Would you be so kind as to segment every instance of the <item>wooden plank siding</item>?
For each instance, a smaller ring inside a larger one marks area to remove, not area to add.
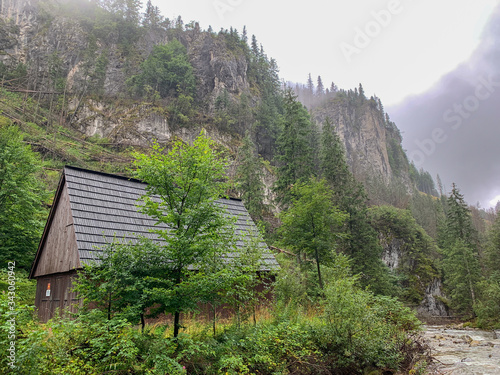
[[[37,278],[37,286],[35,300],[35,304],[38,308],[38,316],[40,321],[45,323],[50,319],[58,312],[62,314],[69,312],[75,313],[81,304],[81,302],[76,293],[72,291],[74,279],[77,277],[75,270],[67,273],[48,275]],[[50,293],[46,292],[50,289]]]
[[[67,186],[64,182],[58,203],[45,241],[41,250],[37,266],[34,275],[35,278],[45,275],[68,272],[82,267],[79,258],[76,238]]]

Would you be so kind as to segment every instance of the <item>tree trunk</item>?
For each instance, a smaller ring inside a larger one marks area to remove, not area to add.
[[[176,311],[174,314],[174,338],[177,338],[178,336],[180,325],[180,312]]]
[[[315,253],[317,268],[318,276],[320,288],[323,290],[324,289],[323,284],[320,268],[320,265],[319,252],[317,248],[315,251]]]

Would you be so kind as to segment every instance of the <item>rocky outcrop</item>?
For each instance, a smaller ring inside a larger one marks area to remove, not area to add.
[[[426,321],[438,318],[439,317],[446,317],[450,315],[447,307],[443,301],[445,297],[442,291],[442,285],[441,280],[437,278],[433,278],[431,282],[427,284],[423,298],[416,310],[419,318]],[[406,245],[405,240],[396,238],[389,241],[381,235],[381,243],[383,247],[382,261],[393,271],[397,271],[401,267],[402,269],[404,261],[412,263],[414,261],[406,253],[405,255]],[[417,277],[413,280],[423,281],[424,277]],[[409,264],[405,266],[410,269],[413,267]],[[418,289],[417,285],[412,285],[411,287]]]
[[[26,51],[33,32],[33,27],[36,23],[37,17],[37,0],[2,0],[0,3],[0,61],[8,66],[15,65],[20,62],[27,63],[27,56]]]
[[[102,91],[105,95],[115,97],[126,91],[126,78],[138,71],[140,62],[146,58],[156,44],[163,44],[176,37],[185,45],[198,82],[197,100],[201,103],[206,103],[208,111],[212,110],[216,98],[226,90],[233,98],[244,92],[249,93],[249,85],[247,81],[248,64],[244,55],[228,48],[222,36],[200,30],[199,26],[180,31],[163,28],[142,31],[138,40],[130,48],[133,54],[124,51],[124,47],[119,44],[120,38],[117,32],[104,33],[94,30],[92,25],[80,18],[73,16],[68,8],[64,8],[64,0],[59,4],[44,2],[42,6],[35,0],[2,0],[0,4],[0,61],[9,66],[15,66],[19,63],[28,64],[31,86],[48,88],[53,85],[46,72],[57,70],[67,82],[67,90],[71,93],[80,95],[89,90],[96,63],[99,58],[105,58],[106,62]]]
[[[226,91],[232,96],[235,97],[243,93],[249,93],[249,84],[247,80],[247,74],[248,64],[244,55],[236,53],[228,49],[224,41],[211,34],[203,32],[188,33],[186,40],[188,44],[188,54],[196,76],[199,83],[197,95],[200,99],[209,102],[208,112],[213,113],[215,100]]]
[[[439,317],[445,317],[449,316],[448,308],[443,301],[445,297],[442,291],[442,285],[441,280],[435,278],[428,286],[425,293],[425,297],[417,309],[417,313],[420,318],[424,320],[430,320]]]
[[[411,186],[407,166],[403,166],[403,170],[396,173],[391,166],[389,152],[391,148],[389,143],[394,142],[401,144],[400,134],[394,134],[392,127],[387,125],[383,114],[368,101],[361,105],[351,105],[347,99],[337,96],[314,109],[313,116],[320,128],[327,118],[335,125],[336,129],[345,146],[347,161],[357,179],[363,181],[372,176],[379,178],[388,185],[397,175],[410,192]]]
[[[382,256],[382,261],[388,266],[391,271],[397,270],[401,264],[405,249],[406,242],[402,239],[396,238],[392,238],[388,239],[385,235],[379,234],[379,240],[381,244],[383,249]]]
[[[416,311],[419,318],[428,321],[441,317],[448,317],[449,313],[448,308],[444,302],[446,297],[442,291],[442,285],[441,280],[437,278],[433,278],[426,286],[422,301],[417,307]],[[380,235],[379,237],[383,248],[382,259],[385,264],[393,271],[398,271],[398,269],[405,267],[411,269],[413,265],[409,264],[404,265],[404,263],[412,263],[414,260],[409,257],[407,253],[407,245],[404,239],[398,238],[393,238],[389,241],[387,237]],[[426,277],[417,277],[413,280],[423,281]],[[412,285],[411,287],[418,289],[417,285]]]

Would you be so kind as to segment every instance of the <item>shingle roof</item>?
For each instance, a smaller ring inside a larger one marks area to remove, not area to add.
[[[115,239],[119,241],[137,241],[142,235],[155,241],[160,241],[156,235],[150,231],[153,227],[158,228],[162,226],[155,226],[156,221],[143,213],[138,212],[137,205],[139,198],[146,193],[146,184],[139,181],[118,176],[72,167],[65,167],[64,172],[68,190],[80,260],[84,264],[97,259],[104,246]],[[221,199],[217,201],[225,207],[228,213],[237,217],[236,226],[236,234],[241,237],[243,234],[258,235],[257,228],[240,200],[232,199]],[[274,255],[260,239],[260,246],[264,249],[261,270],[271,270],[279,267]],[[241,248],[245,245],[244,241],[239,239],[236,245]],[[235,254],[227,254],[228,259]]]

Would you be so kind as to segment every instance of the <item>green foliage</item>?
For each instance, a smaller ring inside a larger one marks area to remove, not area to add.
[[[39,156],[23,143],[23,135],[16,126],[6,124],[0,125],[0,265],[3,269],[9,261],[16,262],[16,268],[28,270],[33,259],[43,227],[46,211],[43,206],[46,199],[45,187],[40,177],[42,166]]]
[[[0,305],[0,349],[4,354],[0,359],[0,372],[5,374],[9,373],[13,373],[12,363],[12,359],[7,357],[13,354],[18,360],[19,345],[18,343],[23,336],[26,325],[31,323],[34,315],[34,306],[32,306],[35,291],[33,282],[27,280],[27,275],[15,270],[10,273],[14,275],[9,278],[9,273],[2,270],[1,274]],[[15,343],[16,354],[8,351],[12,347],[11,343]]]
[[[144,319],[147,308],[151,308],[155,303],[159,303],[155,291],[159,289],[167,289],[172,288],[172,281],[167,278],[169,269],[168,265],[169,261],[162,249],[151,241],[143,238],[136,244],[119,244],[116,239],[102,253],[98,263],[90,265],[86,265],[79,275],[76,291],[84,298],[84,308],[89,309],[98,308],[107,314],[109,320],[115,316],[136,324],[140,321],[144,327]],[[149,316],[154,316],[163,311],[159,308],[151,310]]]
[[[450,297],[453,308],[460,312],[468,314],[472,314],[472,309],[476,302],[477,284],[481,279],[481,271],[477,255],[472,248],[461,239],[457,239],[455,243],[447,246],[444,250],[443,268],[444,272],[444,281],[447,288],[447,292]]]
[[[18,84],[20,80],[25,79],[27,75],[27,66],[21,62],[16,65],[15,67],[11,67],[6,65],[2,62],[0,62],[0,76],[3,81],[9,81],[5,83],[9,86],[9,83],[14,83],[14,86]]]
[[[387,150],[389,159],[389,163],[393,172],[395,177],[400,177],[402,173],[407,169],[408,164],[408,160],[406,155],[402,147],[399,139],[393,138],[389,138],[388,141]]]
[[[476,303],[473,307],[475,313],[477,317],[477,324],[479,328],[488,329],[494,328],[496,329],[500,328],[500,323],[499,319],[500,313],[500,273],[496,270],[487,278],[485,278],[477,284],[478,296]]]
[[[191,298],[191,290],[193,286],[188,277],[192,269],[203,269],[211,258],[220,260],[224,254],[230,253],[234,247],[234,239],[232,219],[224,215],[224,208],[216,202],[227,191],[228,183],[224,180],[227,163],[215,149],[215,142],[201,134],[194,142],[192,146],[184,144],[180,141],[176,142],[168,154],[156,143],[150,155],[134,153],[136,170],[133,174],[148,185],[146,194],[142,199],[141,211],[156,220],[159,229],[153,230],[162,240],[162,249],[165,259],[169,259],[167,276],[173,285],[172,289],[154,291],[159,295],[166,312],[175,313],[174,333],[176,337],[179,327],[179,312],[191,309],[196,300]]]
[[[13,271],[15,275],[15,289],[16,304],[29,306],[33,304],[35,299],[36,287],[36,280],[28,280],[28,272],[22,270],[18,270],[14,266]],[[4,292],[8,290],[8,286],[12,284],[9,282],[9,276],[6,268],[0,270],[0,291]],[[12,277],[10,279],[13,280]]]
[[[321,276],[321,265],[330,263],[334,257],[337,242],[342,236],[341,229],[348,216],[333,205],[333,192],[328,186],[325,180],[318,181],[312,179],[307,183],[299,183],[293,186],[291,193],[293,199],[289,208],[281,214],[282,225],[279,229],[282,244],[297,253],[297,258],[300,262],[304,256],[312,256],[316,261],[319,285],[323,289],[323,280]]]
[[[125,320],[116,319],[104,321],[105,317],[98,309],[73,321],[60,319],[51,320],[47,325],[28,324],[25,334],[18,339],[17,364],[22,373],[37,374],[44,375],[61,373],[78,375],[89,374],[99,374],[108,372],[124,373],[129,369],[133,369],[137,359],[138,349],[134,342],[134,338],[138,335],[137,331],[131,330]]]
[[[278,309],[289,319],[306,312],[324,298],[324,293],[319,287],[318,273],[313,261],[309,259],[298,263],[296,257],[292,258],[288,255],[280,254],[277,258],[280,264],[280,267],[274,287]],[[343,254],[331,253],[328,265],[322,265],[321,270],[326,284],[335,280],[352,277],[352,263],[348,257]]]
[[[415,330],[414,318],[394,301],[376,301],[363,291],[361,295],[348,293],[349,302],[345,301],[342,305],[345,316],[364,307],[370,311],[371,322],[365,319],[363,335],[353,335],[352,341],[358,340],[362,347],[349,351],[349,345],[343,337],[336,337],[334,333],[347,329],[357,330],[361,327],[336,322],[332,325],[328,324],[328,315],[332,316],[330,310],[324,317],[312,318],[302,317],[292,320],[282,318],[241,327],[229,327],[221,334],[214,336],[203,332],[193,335],[180,334],[176,339],[164,336],[164,327],[160,326],[141,334],[124,321],[117,319],[107,320],[105,315],[96,310],[80,316],[74,321],[58,319],[43,325],[28,322],[23,325],[23,333],[17,340],[17,373],[47,375],[51,374],[92,375],[107,373],[124,374],[128,373],[157,375],[206,374],[258,374],[267,375],[289,373],[311,374],[324,373],[338,373],[361,374],[367,368],[391,369],[396,370],[400,368],[405,354],[414,356],[419,353],[407,353],[400,350],[416,341],[409,335]],[[9,369],[2,363],[0,369],[7,373]],[[390,311],[389,306],[394,307],[394,313]],[[355,307],[354,303],[364,303]],[[340,316],[337,310],[334,315]],[[336,300],[332,294],[332,302]]]
[[[193,109],[193,102],[194,100],[192,96],[186,94],[180,93],[177,98],[172,99],[167,107],[168,112],[170,121],[170,125],[175,126],[184,126],[189,124],[190,119],[194,112]]]
[[[348,184],[351,177],[345,158],[344,146],[333,125],[329,117],[327,118],[323,125],[321,140],[320,163],[321,176],[326,179],[335,190],[337,194],[342,194],[342,190]]]
[[[419,225],[420,225],[424,228],[428,235],[437,240],[438,232],[438,228],[444,223],[445,217],[442,205],[440,200],[427,194],[420,193],[416,193],[412,195],[410,203],[410,209],[413,216]]]
[[[391,285],[388,270],[381,260],[382,249],[380,246],[376,231],[370,226],[367,213],[366,194],[363,185],[355,180],[347,165],[344,147],[330,120],[328,119],[324,122],[321,140],[320,167],[320,174],[328,183],[335,193],[331,200],[339,209],[348,214],[345,227],[345,235],[338,249],[353,259],[353,271],[362,275],[361,283],[372,288],[376,293],[391,294]]]
[[[440,246],[443,250],[443,254],[442,267],[444,271],[444,282],[450,296],[452,305],[459,312],[471,315],[473,314],[473,307],[477,301],[477,284],[481,278],[481,273],[476,239],[478,235],[473,228],[470,211],[462,195],[454,183],[452,190],[446,202],[446,215],[445,228],[440,234],[439,240]]]
[[[438,257],[439,251],[434,242],[416,222],[408,210],[403,210],[388,206],[374,207],[369,209],[370,222],[373,228],[383,237],[382,241],[388,246],[399,246],[398,250],[394,247],[393,251],[399,251],[400,258],[398,268],[394,271],[398,276],[401,293],[396,295],[401,298],[407,303],[418,304],[422,301],[426,288],[433,279],[439,277],[437,266],[434,260]]]
[[[186,49],[178,40],[174,39],[167,44],[155,46],[153,50],[146,60],[141,64],[141,73],[132,77],[127,81],[130,87],[139,95],[143,95],[145,86],[148,85],[160,93],[161,97],[184,95],[189,96],[193,95],[195,87],[195,80],[192,67],[188,58]]]
[[[439,240],[446,245],[453,245],[457,239],[462,241],[470,246],[474,246],[474,241],[477,235],[473,228],[470,211],[459,189],[453,184],[452,191],[449,196],[446,203],[446,228],[444,236]]]
[[[168,326],[159,325],[149,326],[141,333],[121,316],[108,317],[106,312],[95,309],[81,313],[72,320],[56,318],[44,325],[32,321],[32,308],[20,304],[16,310],[16,343],[17,373],[48,375],[52,374],[95,375],[105,373],[165,374],[180,375],[188,373],[211,374],[257,374],[267,375],[286,373],[315,374],[319,372],[361,374],[367,369],[406,370],[405,363],[414,363],[419,359],[418,343],[413,335],[420,327],[412,312],[393,299],[377,297],[357,286],[356,278],[350,276],[348,259],[340,254],[331,267],[324,267],[327,281],[323,306],[314,306],[313,314],[290,308],[293,302],[289,301],[273,313],[274,319],[242,325],[238,324],[227,326],[218,334],[211,334],[208,326],[191,335],[181,333],[176,338],[166,334]],[[7,320],[8,299],[3,292],[0,296],[0,326],[2,330],[8,329]],[[248,257],[240,269],[252,272],[259,255],[248,248]],[[3,334],[0,339],[0,349],[6,354],[9,343]],[[5,356],[0,360],[0,371],[9,373]]]
[[[326,298],[324,304],[324,325],[318,328],[315,336],[318,344],[327,353],[331,353],[332,359],[340,368],[351,369],[352,374],[373,364],[377,367],[384,366],[395,369],[402,356],[399,346],[403,344],[406,338],[402,333],[406,330],[415,330],[418,326],[418,322],[412,312],[404,307],[395,299],[383,299],[374,297],[371,293],[357,288],[355,279],[351,278],[337,279],[328,285],[325,290]]]
[[[418,190],[426,194],[436,196],[437,198],[438,194],[434,181],[431,175],[426,171],[421,168],[419,171],[414,165],[414,164],[410,164],[410,171],[409,169],[411,179],[415,184]]]
[[[239,150],[239,154],[237,159],[238,165],[236,173],[236,181],[238,190],[241,192],[241,196],[249,213],[254,220],[263,220],[264,212],[268,209],[264,203],[265,195],[263,179],[263,163],[256,153],[256,147],[250,138],[248,132],[243,140],[243,144]]]
[[[307,111],[290,90],[285,94],[284,113],[281,119],[281,128],[278,140],[278,154],[276,158],[278,162],[278,172],[274,190],[277,194],[279,202],[285,206],[290,203],[291,198],[291,194],[290,190],[295,183],[308,181],[306,180],[313,175],[314,168],[313,163],[313,150],[310,143],[311,129],[311,120]]]
[[[489,230],[487,234],[487,241],[485,253],[486,257],[485,264],[490,274],[491,273],[500,270],[500,212],[499,212],[493,224]]]

